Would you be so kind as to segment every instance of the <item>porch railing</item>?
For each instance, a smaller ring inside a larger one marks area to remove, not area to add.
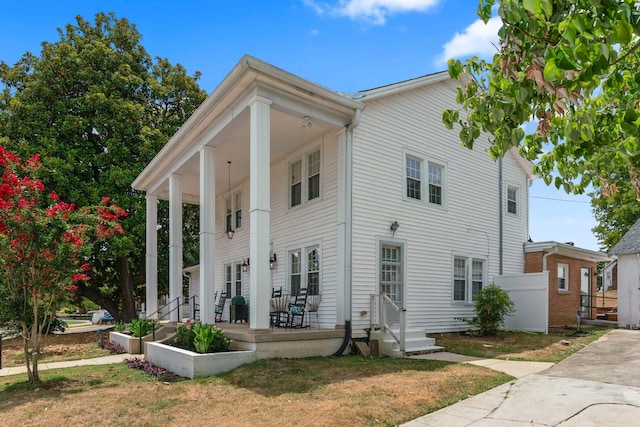
[[[180,309],[181,303],[180,305],[181,296],[177,296],[177,297],[170,301],[166,304],[160,307],[154,312],[146,316],[147,319],[159,313],[164,309],[170,306],[175,303],[175,307],[171,309],[162,315],[158,317],[158,321],[169,315],[173,312],[177,310],[177,316],[180,321]]]
[[[193,295],[188,299],[189,301],[189,306],[191,314],[190,318],[195,320],[199,320],[200,318],[200,304],[195,302],[198,295]]]
[[[399,344],[401,352],[404,352],[406,348],[406,309],[398,307],[388,296],[385,292],[381,292],[380,297],[380,325],[383,332],[388,332],[391,337]],[[395,333],[387,323],[387,309],[397,312],[399,315],[399,336]]]

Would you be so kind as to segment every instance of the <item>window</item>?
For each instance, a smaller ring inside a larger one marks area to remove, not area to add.
[[[226,212],[226,229],[230,228],[236,230],[242,228],[242,191],[236,191],[230,195],[230,197],[225,199],[226,207],[225,214]]]
[[[232,266],[231,264],[227,264],[226,266],[225,264],[225,287],[227,296],[231,296],[232,280]]]
[[[441,205],[443,204],[442,195],[442,177],[443,167],[430,163],[428,164],[429,180],[429,202],[433,204]]]
[[[234,194],[235,202],[235,225],[236,229],[238,229],[242,227],[242,194],[239,190]]]
[[[312,151],[305,154],[302,159],[299,158],[289,162],[289,203],[291,208],[311,201],[320,198],[321,192],[321,149],[317,148]]]
[[[453,266],[453,300],[459,302],[471,302],[475,301],[477,293],[484,287],[485,277],[486,260],[459,256],[455,256]]]
[[[417,200],[421,200],[421,174],[422,162],[418,159],[414,157],[407,155],[406,158],[406,197]]]
[[[321,271],[320,254],[319,246],[309,246],[311,247],[302,248],[289,251],[289,283],[290,293],[295,296],[300,288],[307,288],[308,295],[320,295],[320,275]]]
[[[558,290],[561,291],[568,291],[569,279],[569,269],[567,264],[558,264],[557,272],[557,276]]]
[[[242,266],[240,263],[236,263],[235,266],[235,292],[234,296],[237,295],[242,295]],[[230,296],[233,295],[229,293],[226,295]]]
[[[517,215],[518,213],[517,203],[518,195],[518,190],[516,187],[508,186],[507,191],[507,212],[513,214]]]

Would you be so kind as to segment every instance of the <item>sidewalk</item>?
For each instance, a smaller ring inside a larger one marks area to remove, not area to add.
[[[125,353],[126,354],[119,354],[89,359],[46,363],[38,362],[38,368],[40,372],[45,370],[65,368],[81,366],[113,364],[123,362],[125,358],[138,357],[142,357],[139,355],[136,356]],[[3,377],[13,375],[22,374],[27,372],[25,366],[19,366],[17,367],[11,367],[0,369],[0,377]]]

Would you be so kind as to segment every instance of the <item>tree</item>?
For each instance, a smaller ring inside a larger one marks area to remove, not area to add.
[[[640,105],[637,98],[640,91],[639,62],[640,8],[635,0],[479,0],[478,14],[486,23],[491,17],[492,7],[497,4],[497,13],[503,22],[499,34],[499,50],[489,63],[475,57],[463,63],[457,60],[449,60],[449,74],[467,83],[458,89],[457,101],[465,112],[450,110],[443,111],[443,122],[450,128],[460,125],[460,139],[470,149],[483,131],[491,135],[490,153],[495,159],[513,147],[518,147],[523,157],[536,161],[534,171],[548,184],[552,183],[568,192],[582,193],[589,183],[601,187],[606,197],[617,191],[610,179],[611,174],[621,170],[628,171],[628,183],[640,200]],[[522,125],[534,118],[538,123],[536,132],[525,136]]]
[[[128,321],[136,316],[134,296],[142,293],[145,280],[145,245],[144,196],[130,188],[131,182],[204,99],[205,94],[197,85],[199,72],[189,77],[184,68],[161,58],[152,59],[141,44],[141,34],[125,19],[117,19],[113,14],[97,13],[94,25],[78,16],[75,23],[58,30],[60,40],[54,43],[43,42],[39,57],[28,52],[12,67],[0,61],[0,84],[4,87],[0,99],[0,134],[10,138],[9,148],[25,159],[37,152],[41,154],[45,167],[40,174],[43,182],[67,201],[81,206],[98,204],[101,195],[108,195],[130,214],[122,223],[126,233],[92,248],[91,261],[95,280],[78,284],[78,297],[86,297],[109,310],[118,319]]]
[[[103,198],[101,206],[79,209],[73,205],[60,200],[56,192],[46,193],[42,181],[36,177],[41,165],[37,153],[24,163],[0,144],[0,297],[0,309],[5,319],[18,323],[23,337],[25,360],[30,383],[39,383],[38,362],[43,334],[62,303],[78,289],[78,284],[90,280],[90,264],[86,262],[91,250],[91,240],[101,241],[124,232],[117,219],[127,214],[121,208],[109,204],[108,198]]]
[[[629,181],[629,177],[628,170],[623,170],[617,173],[611,173],[607,178],[611,185],[616,185],[616,191],[612,192],[610,196],[603,196],[597,187],[592,195],[591,204],[594,216],[598,223],[592,230],[604,250],[608,251],[612,249],[637,220],[640,216],[640,204],[636,199],[636,194]]]

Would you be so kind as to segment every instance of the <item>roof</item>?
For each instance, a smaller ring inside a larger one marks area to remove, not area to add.
[[[554,241],[547,241],[543,242],[528,242],[524,244],[524,253],[539,252],[551,252],[553,251],[558,254],[574,258],[596,262],[606,261],[610,261],[611,259],[606,253],[595,251],[574,246],[572,243],[562,243]]]
[[[615,255],[640,253],[640,217],[631,228],[625,234],[622,238],[614,247],[609,253]]]

